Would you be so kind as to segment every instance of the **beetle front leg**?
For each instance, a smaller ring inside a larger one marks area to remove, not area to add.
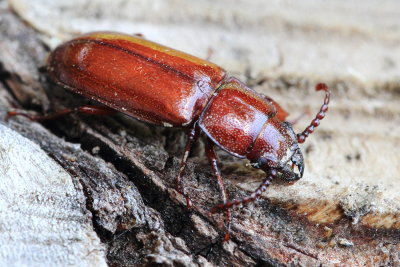
[[[220,172],[218,166],[218,161],[214,148],[214,142],[209,138],[207,138],[206,147],[206,154],[210,164],[213,170],[214,174],[217,179],[218,184],[221,192],[223,201],[223,205],[229,204],[227,194],[224,185],[223,180],[220,174]],[[224,241],[230,240],[229,233],[231,221],[231,214],[229,209],[225,209],[226,215],[226,228],[227,230],[224,237]]]
[[[196,124],[187,132],[187,141],[179,170],[178,174],[176,178],[176,190],[185,197],[188,209],[192,207],[192,204],[190,199],[185,192],[182,183],[182,177],[187,164],[187,162],[191,148],[194,142],[197,138],[198,136],[199,130]]]
[[[232,207],[234,206],[238,206],[242,204],[244,205],[250,202],[254,201],[266,190],[273,178],[277,175],[277,171],[274,169],[270,169],[267,177],[252,194],[244,198],[232,201],[222,204],[216,206],[211,210],[212,214],[220,210],[228,210]]]

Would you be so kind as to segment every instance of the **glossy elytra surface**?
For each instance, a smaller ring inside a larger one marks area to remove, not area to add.
[[[208,99],[225,76],[225,71],[219,67],[207,61],[135,36],[130,36],[117,33],[100,32],[85,35],[65,43],[52,52],[48,61],[49,74],[59,84],[69,89],[143,121],[165,126],[182,126],[190,123],[199,116]]]

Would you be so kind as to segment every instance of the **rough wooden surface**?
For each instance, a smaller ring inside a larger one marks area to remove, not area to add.
[[[74,96],[54,87],[46,78],[46,73],[41,68],[49,48],[74,34],[95,30],[117,30],[129,33],[142,32],[148,38],[205,57],[209,48],[213,49],[212,60],[238,76],[258,91],[266,93],[291,112],[292,119],[308,108],[313,113],[321,103],[323,96],[313,91],[312,85],[319,81],[328,81],[333,91],[331,108],[327,117],[315,133],[304,146],[306,165],[304,178],[290,187],[278,182],[256,203],[234,211],[231,242],[221,244],[222,216],[209,213],[210,208],[221,199],[202,152],[194,152],[184,182],[197,208],[187,211],[183,200],[173,189],[184,137],[178,132],[147,126],[120,115],[95,119],[84,116],[72,116],[40,125],[21,118],[13,118],[7,125],[38,144],[70,174],[76,190],[84,195],[87,210],[93,215],[93,225],[107,252],[107,262],[112,265],[133,265],[159,263],[166,265],[262,265],[395,266],[400,264],[400,197],[400,159],[398,155],[400,127],[400,66],[399,31],[400,5],[395,1],[374,2],[370,0],[363,3],[332,1],[319,7],[318,1],[287,2],[275,1],[266,4],[262,1],[113,1],[113,6],[107,1],[31,1],[15,0],[9,2],[15,13],[10,12],[5,2],[0,1],[0,95],[0,119],[11,106],[42,111],[77,104]],[[222,170],[231,198],[245,195],[259,183],[262,174],[220,152]],[[311,118],[303,118],[295,128],[300,131]]]
[[[58,265],[106,266],[105,249],[91,224],[92,214],[85,207],[86,200],[81,190],[75,189],[70,175],[35,144],[4,125],[0,125],[0,174],[1,178],[0,189],[1,194],[0,203],[0,223],[1,227],[0,238],[0,265],[5,266],[20,266],[27,265],[31,266]]]

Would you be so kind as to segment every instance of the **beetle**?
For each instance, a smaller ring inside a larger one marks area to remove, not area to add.
[[[229,208],[253,201],[265,191],[272,179],[279,175],[288,181],[295,181],[303,177],[304,167],[303,155],[299,147],[320,123],[328,109],[330,92],[326,84],[317,84],[316,90],[325,90],[325,98],[319,111],[308,127],[301,133],[295,134],[290,123],[285,120],[288,114],[280,105],[270,98],[256,92],[234,77],[229,77],[224,69],[210,62],[144,39],[140,35],[132,36],[114,32],[95,32],[83,35],[58,46],[49,56],[47,66],[50,78],[62,87],[103,104],[105,106],[86,106],[61,111],[50,117],[76,112],[90,114],[109,114],[118,111],[144,122],[165,127],[182,127],[186,132],[188,137],[178,174],[176,178],[176,190],[186,198],[187,206],[191,207],[191,202],[182,185],[182,179],[191,147],[201,132],[206,136],[205,151],[218,183],[221,192],[223,203],[213,207],[212,212],[225,209],[229,218]],[[219,169],[215,146],[219,147],[238,158],[247,158],[253,167],[262,169],[266,173],[266,177],[259,187],[247,198],[229,201]],[[23,114],[16,112],[9,112],[10,116]]]

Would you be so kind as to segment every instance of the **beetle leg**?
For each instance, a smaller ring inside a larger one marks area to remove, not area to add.
[[[9,111],[6,116],[6,120],[7,120],[11,117],[16,116],[23,116],[33,121],[39,121],[50,120],[54,119],[71,114],[72,113],[79,113],[93,115],[109,115],[117,112],[117,111],[106,106],[100,106],[86,105],[81,107],[73,108],[67,108],[56,112],[52,114],[44,115],[32,115],[28,113],[17,111]]]
[[[207,53],[206,60],[209,61],[214,53],[214,48],[213,50],[210,46],[207,50]]]
[[[250,202],[252,202],[256,200],[267,188],[270,184],[271,180],[276,176],[277,172],[276,170],[272,169],[270,169],[267,177],[254,192],[250,195],[244,198],[232,201],[222,204],[220,204],[214,207],[210,212],[214,213],[220,210],[229,210],[229,208],[243,204],[244,205]]]
[[[307,109],[309,108],[305,109],[302,113],[292,120],[289,121],[289,122],[292,126],[296,124],[302,119],[306,116],[311,116],[311,113],[309,109]]]
[[[178,174],[176,178],[176,190],[185,197],[188,209],[189,208],[191,208],[192,204],[190,199],[185,192],[182,183],[182,178],[187,162],[191,148],[195,140],[197,139],[199,131],[197,125],[194,125],[187,133],[187,141],[181,163],[180,168]]]
[[[218,161],[214,148],[214,142],[209,138],[207,138],[206,147],[206,154],[218,183],[222,196],[223,204],[221,205],[225,205],[228,204],[227,200],[228,200],[222,177],[221,178],[220,172],[218,166]],[[231,214],[229,209],[225,209],[226,215],[226,221],[227,231],[225,235],[224,240],[225,241],[229,240],[229,233],[231,221]]]
[[[271,98],[267,96],[263,95],[264,99],[266,100],[275,107],[276,112],[275,117],[281,121],[284,122],[289,114],[286,110],[285,110],[275,101]]]
[[[136,33],[133,35],[144,39],[145,39],[145,36],[141,33]]]

